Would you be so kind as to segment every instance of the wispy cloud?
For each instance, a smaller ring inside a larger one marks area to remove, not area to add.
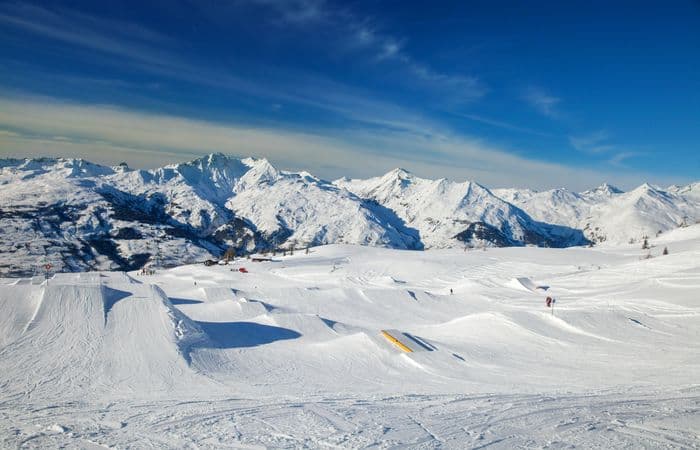
[[[449,75],[435,71],[428,66],[416,62],[409,59],[405,61],[408,65],[409,70],[413,72],[418,79],[431,84],[434,88],[445,91],[451,98],[450,103],[458,102],[456,103],[470,102],[485,96],[489,89],[476,77],[456,75]]]
[[[0,129],[0,137],[18,137],[21,136],[17,133],[13,131],[8,130]]]
[[[381,45],[377,58],[378,60],[391,59],[395,58],[400,55],[402,50],[401,43],[393,40],[385,40]]]
[[[619,168],[627,168],[626,161],[646,154],[645,152],[625,150],[620,148],[620,146],[610,143],[611,135],[607,130],[599,130],[590,133],[573,136],[569,136],[569,141],[572,147],[579,151],[593,156],[606,158],[604,161],[610,165]]]
[[[552,119],[559,119],[562,115],[558,107],[561,102],[561,99],[550,94],[540,87],[530,86],[525,91],[522,98],[532,107],[541,114]]]
[[[646,154],[644,152],[632,151],[627,151],[623,152],[620,152],[612,156],[608,161],[611,165],[619,167],[626,167],[625,162],[626,161],[632,158],[642,156]]]
[[[323,176],[342,175],[368,176],[399,165],[408,166],[422,175],[476,179],[490,185],[525,185],[538,188],[559,185],[587,187],[598,179],[598,173],[516,156],[507,149],[490,147],[489,143],[457,134],[419,111],[381,97],[381,93],[367,91],[312,74],[282,67],[258,72],[275,74],[257,77],[243,76],[222,68],[196,66],[184,58],[177,40],[133,23],[118,22],[63,9],[59,13],[50,8],[18,3],[0,4],[0,26],[16,29],[63,44],[66,55],[73,49],[78,56],[138,73],[227,91],[262,101],[274,110],[291,111],[295,105],[342,117],[343,129],[317,129],[304,133],[286,123],[269,123],[284,118],[268,117],[266,126],[253,126],[249,123],[219,123],[159,114],[151,114],[110,106],[90,106],[51,99],[27,100],[0,96],[0,137],[0,154],[72,154],[106,161],[122,151],[143,164],[158,164],[211,151],[225,151],[239,155],[267,156],[286,167],[318,169]],[[467,102],[483,97],[488,89],[478,77],[441,71],[410,55],[410,42],[382,29],[373,18],[363,17],[320,0],[296,1],[250,0],[275,12],[281,23],[314,33],[316,25],[326,27],[333,32],[327,48],[331,52],[344,45],[355,56],[362,56],[366,64],[382,67],[393,64],[413,87],[422,87],[447,101]],[[560,100],[540,88],[528,91],[527,101],[545,116],[561,119]],[[538,134],[533,130],[475,115],[467,118],[514,131]],[[102,82],[127,89],[127,83],[119,80],[91,80],[95,83]],[[619,163],[632,156],[619,156]]]
[[[122,67],[128,65],[147,73],[186,82],[235,92],[248,96],[261,98],[275,105],[293,104],[320,109],[356,121],[381,127],[415,128],[426,119],[399,106],[377,99],[375,95],[325,78],[298,72],[288,71],[280,67],[275,69],[278,78],[268,80],[239,76],[226,71],[193,66],[175,54],[149,45],[147,41],[152,37],[152,33],[145,31],[137,34],[141,39],[122,38],[119,33],[110,34],[102,33],[101,29],[109,30],[115,27],[113,23],[81,14],[69,12],[60,16],[47,9],[33,6],[16,5],[0,13],[0,23],[5,23],[39,35],[114,56],[113,63]],[[127,85],[119,80],[104,80],[104,83]],[[137,25],[123,25],[125,29],[142,29]],[[168,40],[163,36],[153,34],[158,41]]]
[[[600,130],[588,134],[573,136],[569,136],[569,144],[577,150],[588,153],[604,153],[615,149],[615,146],[609,143],[610,135],[606,130]]]
[[[490,118],[475,114],[455,114],[455,115],[477,122],[511,131],[545,137],[550,137],[551,134],[529,128]]]
[[[362,25],[357,26],[353,33],[349,34],[349,42],[352,48],[368,46],[373,44],[376,40],[375,30],[371,28],[364,24],[360,24]]]
[[[325,0],[246,0],[238,1],[241,3],[249,3],[267,7],[275,10],[282,22],[305,25],[326,20],[329,18],[327,5]]]
[[[273,104],[295,104],[319,109],[343,116],[347,119],[382,127],[397,127],[425,133],[426,118],[395,104],[378,99],[376,93],[367,92],[315,75],[291,71],[281,67],[275,67],[276,78],[270,79],[239,76],[229,71],[193,66],[174,52],[169,52],[163,43],[171,42],[169,37],[147,30],[139,25],[109,21],[68,10],[59,15],[48,9],[32,5],[10,4],[0,8],[0,22],[36,34],[113,57],[110,63],[120,67],[130,66],[134,69],[153,75],[234,92],[263,99]],[[448,76],[419,65],[399,52],[398,48],[390,47],[383,50],[387,56],[402,61],[415,78],[426,82],[435,88],[450,90],[451,96],[465,99],[479,97],[484,90],[477,80],[469,77]],[[274,8],[285,16],[287,9],[301,8],[320,9],[319,16],[339,20],[325,6],[323,1],[295,2],[289,3],[270,0],[254,0],[264,6]],[[366,29],[372,45],[380,46],[394,41],[371,30],[365,21]],[[347,12],[337,10],[338,17],[347,17],[351,27],[357,27],[360,22]],[[125,36],[119,29],[134,31],[133,36]],[[119,80],[105,80],[105,83],[118,84]],[[151,45],[151,41],[157,41],[158,46]]]
[[[67,9],[63,9],[60,14],[50,9],[28,4],[9,3],[0,8],[0,24],[7,25],[63,42],[111,54],[124,56],[145,62],[153,61],[153,57],[156,52],[154,46],[174,41],[166,36],[134,23],[110,20],[85,14]]]
[[[0,156],[80,156],[104,163],[115,164],[126,158],[133,167],[160,165],[215,151],[222,151],[233,155],[266,157],[281,167],[294,170],[306,169],[328,178],[345,175],[362,177],[377,175],[398,166],[407,167],[421,176],[476,180],[490,186],[527,186],[535,188],[566,186],[572,189],[583,189],[607,179],[615,179],[618,184],[629,186],[639,181],[639,175],[628,176],[570,167],[523,158],[475,139],[439,133],[419,136],[403,130],[394,131],[365,129],[337,134],[299,132],[279,127],[257,127],[236,123],[220,123],[167,115],[147,113],[109,106],[91,106],[45,98],[0,98],[0,129],[10,131],[0,135]]]
[[[291,11],[310,11],[303,16],[313,18],[312,22],[333,29],[340,47],[350,51],[364,51],[370,55],[370,61],[377,63],[390,63],[401,64],[404,69],[403,75],[409,75],[426,87],[442,91],[449,91],[451,101],[457,99],[462,102],[472,101],[484,96],[489,90],[477,76],[441,72],[418,60],[406,50],[406,39],[381,31],[374,18],[361,16],[347,8],[337,8],[322,0],[307,0],[286,2],[273,0],[248,0],[258,4],[267,5],[284,18],[288,17]],[[302,26],[310,32],[317,32],[307,21],[284,20],[288,24],[294,26]],[[337,46],[331,50],[337,51]]]

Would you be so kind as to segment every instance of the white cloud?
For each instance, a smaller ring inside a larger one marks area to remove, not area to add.
[[[0,129],[0,137],[17,137],[21,136],[17,133],[9,130],[6,130]]]
[[[620,152],[612,156],[608,161],[611,165],[619,167],[625,167],[624,162],[629,159],[641,156],[645,154],[644,152],[630,151],[626,151],[624,152]]]
[[[254,127],[243,124],[208,122],[189,118],[147,113],[113,107],[61,102],[54,99],[25,99],[0,99],[0,127],[14,134],[0,134],[0,155],[17,157],[36,156],[79,156],[102,163],[115,164],[125,159],[133,166],[149,167],[175,162],[211,152],[219,151],[233,155],[266,157],[279,167],[295,170],[305,169],[327,178],[346,176],[362,177],[378,175],[398,166],[405,167],[424,177],[446,177],[459,180],[473,179],[491,187],[508,186],[525,186],[535,188],[563,186],[579,190],[598,184],[607,179],[623,186],[639,184],[645,179],[665,184],[682,180],[644,178],[642,174],[615,174],[526,159],[493,147],[483,141],[439,133],[427,133],[420,135],[404,130],[395,131],[364,129],[333,133],[306,133],[271,127]]]
[[[305,25],[327,19],[327,8],[325,0],[245,0],[244,2],[268,7],[274,9],[277,13],[281,21],[296,24]]]
[[[436,93],[446,94],[453,101],[458,98],[462,103],[483,97],[487,91],[484,83],[475,76],[469,76],[440,72],[411,56],[405,48],[405,40],[389,33],[382,33],[372,17],[360,17],[347,8],[336,8],[324,1],[309,0],[293,1],[288,2],[275,0],[247,0],[255,3],[269,6],[284,18],[288,13],[288,9],[296,10],[300,5],[310,8],[314,15],[324,19],[316,21],[334,30],[335,36],[341,48],[351,51],[362,50],[371,54],[371,61],[400,64],[406,69],[402,74],[412,76],[412,82],[416,82],[424,88],[432,89]],[[317,32],[316,28],[308,27],[309,23],[284,20],[290,25],[302,26],[310,32]]]
[[[588,134],[576,136],[569,136],[569,143],[577,150],[590,153],[602,153],[614,149],[614,146],[606,143],[610,138],[610,134],[605,130],[600,130]]]
[[[371,44],[375,42],[375,31],[363,25],[364,26],[359,26],[357,30],[351,35],[353,43],[359,46],[366,46]]]
[[[400,54],[401,48],[401,44],[397,42],[392,39],[389,39],[382,43],[377,59],[379,60],[395,58],[396,56]]]
[[[446,93],[452,103],[457,102],[457,103],[470,102],[478,99],[484,96],[489,91],[486,87],[478,78],[458,75],[449,75],[435,71],[424,65],[408,60],[407,59],[409,69],[414,73],[418,80],[426,82],[432,85],[433,89],[440,90]]]
[[[523,98],[527,102],[536,110],[543,115],[555,119],[561,118],[561,113],[558,109],[558,105],[561,103],[561,99],[553,96],[544,91],[542,88],[531,86],[525,91]]]
[[[63,9],[60,14],[49,9],[28,4],[17,4],[9,3],[0,10],[0,23],[21,29],[56,40],[114,55],[126,56],[132,59],[144,62],[153,62],[158,52],[153,49],[153,44],[161,45],[172,41],[169,37],[129,22],[118,22],[84,14],[67,9]],[[156,64],[163,56],[161,56],[155,59]]]
[[[238,76],[230,71],[218,71],[199,66],[193,66],[162,46],[156,47],[150,45],[150,41],[167,42],[169,38],[142,28],[138,24],[116,23],[70,11],[60,15],[42,7],[16,5],[3,11],[0,7],[0,22],[73,45],[83,47],[116,57],[112,63],[122,68],[126,66],[154,75],[234,92],[268,101],[273,104],[294,104],[308,106],[341,115],[348,119],[378,126],[413,127],[417,121],[426,122],[425,118],[394,104],[378,99],[376,93],[368,92],[318,76],[292,71],[279,67],[264,72],[277,74],[275,78],[265,79]],[[450,96],[471,99],[481,96],[484,90],[476,78],[442,75],[406,59],[409,71],[415,79],[428,82],[430,87],[449,90]],[[400,44],[390,37],[379,35],[369,26],[367,21],[361,22],[349,13],[338,11],[338,18],[347,18],[348,23],[341,26],[365,29],[371,46],[376,50],[395,55],[394,59],[407,57],[400,54]],[[275,0],[254,0],[259,3],[277,8],[295,7]],[[129,37],[113,30],[119,27],[129,30],[143,30]],[[324,2],[310,1],[308,8],[325,8]],[[381,44],[393,42],[387,49],[381,50]],[[332,16],[330,10],[324,9],[324,17]]]
[[[500,128],[512,131],[544,137],[552,136],[551,134],[529,128],[490,118],[475,114],[460,114],[456,113],[455,115],[461,117],[477,122]]]

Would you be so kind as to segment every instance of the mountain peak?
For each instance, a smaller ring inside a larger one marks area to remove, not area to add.
[[[114,166],[112,166],[112,170],[116,173],[125,173],[134,170],[130,168],[126,162],[120,162],[120,163]]]
[[[615,186],[610,184],[606,182],[603,182],[596,190],[603,192],[607,194],[618,194],[623,193],[623,191]]]
[[[657,188],[649,183],[646,182],[636,188],[632,191],[630,192],[636,193],[640,195],[645,194],[655,194],[659,192]]]
[[[280,177],[280,172],[265,158],[259,158],[249,157],[241,160],[241,163],[246,166],[248,170],[239,182],[239,187],[243,187],[252,185],[272,182]]]
[[[114,174],[113,168],[93,163],[82,158],[62,158],[64,157],[55,158],[41,157],[43,158],[23,159],[18,167],[25,170],[39,170],[43,171],[50,170],[60,170],[69,177],[81,178],[84,177],[93,177]]]
[[[232,158],[220,152],[214,152],[206,156],[207,161],[209,165],[215,165],[223,163],[224,164],[229,162]]]
[[[203,169],[208,168],[224,167],[231,164],[232,161],[239,162],[239,160],[227,155],[220,152],[215,152],[194,159],[188,162],[184,163],[184,165],[195,166]]]
[[[403,168],[395,168],[384,175],[384,179],[385,178],[404,180],[411,180],[416,178],[411,172]]]
[[[252,156],[241,159],[241,162],[251,167],[257,166],[258,167],[272,167],[272,165],[267,158],[263,158],[253,157]]]
[[[624,191],[606,182],[604,182],[599,186],[594,189],[584,192],[584,194],[604,195],[609,197],[614,195],[623,193]]]

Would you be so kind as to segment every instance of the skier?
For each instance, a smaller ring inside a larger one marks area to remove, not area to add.
[[[552,297],[548,297],[550,296],[546,297],[546,305],[547,307],[551,307],[551,306],[553,302],[553,301]]]
[[[454,289],[450,288],[450,294],[453,295],[453,290]]]

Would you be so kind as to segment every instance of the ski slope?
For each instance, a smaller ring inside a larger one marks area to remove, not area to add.
[[[687,227],[652,238],[651,259],[636,245],[559,249],[525,247],[465,251],[449,249],[420,252],[342,245],[325,246],[264,262],[237,261],[227,266],[184,265],[148,276],[119,272],[56,274],[50,279],[0,279],[0,447],[119,447],[192,448],[199,447],[272,448],[388,447],[428,448],[599,447],[698,447],[700,424],[700,226]],[[543,304],[547,294],[557,297],[554,311]]]

